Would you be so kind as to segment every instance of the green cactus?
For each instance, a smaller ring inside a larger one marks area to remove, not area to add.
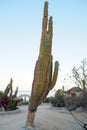
[[[33,125],[34,121],[34,118],[35,114],[34,114],[37,109],[38,105],[40,105],[43,101],[49,92],[55,85],[57,79],[58,71],[59,64],[58,61],[55,62],[54,73],[52,73],[52,69],[53,65],[52,61],[53,57],[51,54],[52,46],[52,42],[53,28],[53,24],[52,17],[49,18],[49,23],[48,20],[48,2],[46,1],[44,5],[44,11],[42,25],[42,33],[40,46],[40,50],[38,60],[37,59],[34,73],[34,78],[32,86],[31,98],[30,99],[29,110],[28,114],[27,121],[26,125],[28,126],[29,125],[33,126],[34,124]],[[48,27],[48,31],[47,29]]]
[[[10,83],[7,85],[6,89],[4,91],[3,95],[0,95],[0,106],[3,106],[5,108],[5,110],[10,110],[11,107],[14,109],[17,107],[16,105],[15,102],[18,102],[18,100],[17,100],[18,87],[16,88],[15,93],[13,94],[13,86],[12,85],[13,84],[13,79],[12,78],[10,79]],[[12,106],[9,106],[12,105]],[[5,102],[3,103],[3,102]],[[11,102],[10,101],[11,101]],[[12,104],[11,104],[12,103]]]
[[[12,96],[13,89],[12,85],[13,81],[11,77],[10,82],[7,86],[4,92],[4,95],[8,95],[9,94],[11,98]]]
[[[13,81],[11,77],[9,86],[10,88],[10,97],[12,97],[13,89],[13,85],[12,87]]]
[[[9,93],[10,89],[9,84],[8,84],[4,91],[4,95],[6,95],[6,97]]]
[[[17,97],[18,91],[18,87],[16,87],[16,89],[14,93],[13,97]]]

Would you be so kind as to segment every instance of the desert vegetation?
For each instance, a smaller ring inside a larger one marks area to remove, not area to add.
[[[13,92],[13,81],[11,77],[10,82],[5,89],[4,92],[0,91],[0,110],[3,111],[1,110],[10,111],[17,109],[17,105],[19,101],[18,99],[17,101],[18,86],[16,89],[14,93]]]
[[[34,74],[34,80],[33,80],[31,96],[29,104],[28,114],[27,119],[26,126],[32,126],[33,128],[34,124],[34,121],[35,115],[37,108],[43,101],[46,97],[51,89],[55,86],[58,74],[59,62],[57,61],[55,62],[54,73],[53,70],[53,62],[52,49],[52,45],[53,29],[53,23],[52,16],[51,16],[48,21],[48,2],[46,1],[44,5],[43,19],[42,22],[42,33],[41,37],[40,50],[39,54],[38,59],[36,62],[36,64]]]
[[[87,109],[87,63],[86,59],[83,59],[81,62],[81,63],[80,67],[76,68],[77,67],[73,67],[72,72],[74,79],[75,77],[75,82],[77,87],[73,87],[75,88],[71,89],[71,92],[70,90],[64,91],[64,86],[63,89],[58,89],[55,93],[54,97],[51,97],[49,102],[51,102],[54,107],[65,107],[63,106],[67,107],[68,110],[74,110],[78,108],[79,107],[83,107],[81,108]]]

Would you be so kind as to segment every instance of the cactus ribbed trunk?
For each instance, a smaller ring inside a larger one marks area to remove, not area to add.
[[[34,126],[34,121],[35,113],[37,109],[37,108],[43,101],[46,97],[49,92],[55,85],[57,79],[58,71],[59,64],[57,60],[55,63],[54,71],[52,74],[52,68],[53,64],[52,62],[53,56],[51,55],[52,45],[53,26],[53,23],[52,18],[51,16],[48,21],[48,17],[48,2],[45,2],[44,7],[44,11],[42,23],[42,33],[40,46],[40,50],[38,60],[37,59],[34,73],[34,80],[33,80],[31,96],[28,110],[28,115],[27,119],[26,126]]]
[[[35,114],[35,110],[34,112],[28,111],[27,122],[28,123],[25,125],[30,126],[34,127],[34,122]]]

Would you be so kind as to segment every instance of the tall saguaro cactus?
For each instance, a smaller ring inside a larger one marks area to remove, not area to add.
[[[49,92],[55,85],[57,79],[58,71],[59,64],[57,60],[55,63],[54,71],[52,74],[52,69],[53,65],[52,65],[53,63],[52,62],[53,56],[51,55],[52,45],[53,28],[53,24],[52,17],[50,17],[48,21],[48,2],[46,1],[44,5],[44,11],[42,23],[42,33],[40,46],[40,50],[38,60],[37,59],[34,73],[34,80],[33,80],[31,96],[28,110],[28,114],[27,119],[26,126],[34,126],[34,123],[35,113],[37,109],[37,108],[43,101],[46,97]]]

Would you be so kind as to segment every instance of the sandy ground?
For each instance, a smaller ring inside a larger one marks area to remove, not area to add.
[[[36,114],[35,122],[35,126],[37,129],[37,130],[41,129],[39,130],[83,130],[80,125],[78,125],[74,119],[68,111],[63,108],[52,108],[51,105],[47,104],[42,104],[38,109],[38,110]],[[25,126],[26,119],[27,115],[27,111],[28,107],[26,106],[21,106],[20,109],[21,109],[21,113],[12,114],[8,115],[0,115],[0,130],[21,130],[21,128]]]

